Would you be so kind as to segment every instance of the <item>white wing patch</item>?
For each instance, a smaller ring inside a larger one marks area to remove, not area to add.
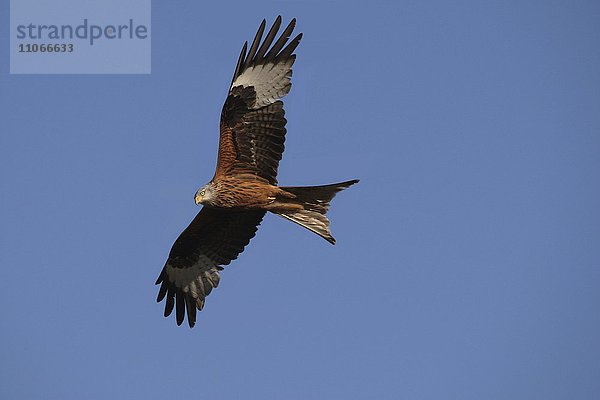
[[[272,63],[262,64],[248,67],[232,84],[231,89],[238,86],[248,87],[253,86],[256,93],[256,100],[252,107],[254,109],[258,109],[273,103],[289,93],[291,85],[292,66],[294,62],[294,58],[290,58],[285,61],[276,64]]]
[[[184,268],[176,268],[167,263],[165,270],[169,281],[179,288],[185,293],[190,293],[194,299],[203,298],[208,295],[212,289],[218,286],[220,276],[214,262],[204,255],[201,255],[199,261],[190,267]]]

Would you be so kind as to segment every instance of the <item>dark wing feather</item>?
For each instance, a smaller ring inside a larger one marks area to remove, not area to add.
[[[279,100],[290,92],[291,84],[292,66],[296,57],[293,53],[301,40],[302,34],[289,41],[290,36],[295,26],[294,18],[284,30],[275,42],[281,23],[281,17],[278,17],[261,43],[262,36],[266,25],[264,19],[246,55],[247,42],[244,46],[237,63],[229,93],[222,110],[220,128],[220,142],[216,176],[236,174],[236,170],[251,171],[272,184],[277,184],[277,170],[283,153],[286,130],[283,103]]]
[[[243,67],[245,69],[249,67],[252,60],[256,54],[256,52],[261,41],[262,35],[266,26],[266,20],[263,19],[256,34],[250,49],[247,55],[245,53],[244,48],[241,54],[241,57],[245,57],[245,61]],[[240,74],[240,69],[236,68],[232,82]]]
[[[260,210],[250,211],[230,211],[204,207],[197,215],[191,223],[180,235],[175,242],[171,250],[167,261],[156,283],[161,285],[158,293],[157,302],[161,301],[166,297],[164,316],[169,316],[175,308],[177,324],[181,325],[187,312],[189,326],[193,327],[196,320],[196,310],[202,310],[206,297],[218,284],[220,279],[219,271],[237,257],[255,234],[266,212]]]

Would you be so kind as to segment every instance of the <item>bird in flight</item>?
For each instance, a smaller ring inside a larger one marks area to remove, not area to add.
[[[164,316],[168,317],[175,308],[177,325],[181,325],[187,312],[188,326],[193,327],[196,321],[196,312],[203,309],[206,297],[219,283],[221,270],[239,255],[254,236],[267,210],[302,226],[335,245],[326,215],[331,201],[336,194],[359,181],[354,180],[322,186],[300,187],[278,186],[277,172],[284,148],[286,128],[282,98],[289,93],[291,86],[292,66],[296,57],[294,52],[302,37],[302,32],[289,41],[296,22],[294,18],[275,41],[282,21],[279,16],[261,42],[266,25],[264,19],[249,49],[247,41],[243,46],[220,118],[220,137],[216,171],[211,181],[196,191],[195,202],[204,206],[190,224],[175,241],[165,265],[156,282],[160,286],[157,302],[166,299]]]

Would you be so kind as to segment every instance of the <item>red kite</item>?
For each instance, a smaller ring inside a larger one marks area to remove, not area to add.
[[[263,20],[249,50],[245,42],[236,66],[229,92],[221,113],[219,151],[215,174],[211,181],[196,192],[195,202],[204,206],[191,223],[179,236],[172,247],[167,261],[156,283],[160,285],[157,301],[166,300],[164,315],[169,316],[176,307],[176,323],[181,326],[187,310],[188,326],[193,327],[196,320],[196,310],[203,310],[206,296],[219,284],[221,270],[239,255],[252,238],[267,211],[277,214],[306,228],[335,245],[326,215],[330,202],[337,193],[358,182],[354,180],[329,185],[306,187],[280,187],[277,183],[277,169],[283,153],[286,130],[282,98],[289,93],[291,86],[292,66],[296,57],[294,51],[300,42],[302,33],[289,40],[295,25],[294,18],[275,41],[282,20],[279,16],[261,43],[266,24]]]

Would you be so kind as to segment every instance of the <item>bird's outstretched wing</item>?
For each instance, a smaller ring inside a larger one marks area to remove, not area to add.
[[[286,119],[281,98],[289,93],[291,86],[292,67],[296,57],[293,53],[301,39],[302,33],[288,41],[297,21],[292,20],[275,42],[282,21],[279,15],[262,43],[260,42],[267,23],[263,20],[248,52],[247,41],[243,47],[237,63],[228,95],[221,113],[219,154],[215,176],[234,174],[240,171],[249,172],[273,184],[277,183],[277,171],[284,149]]]
[[[196,320],[196,310],[202,310],[206,297],[219,283],[219,271],[237,257],[255,234],[266,212],[260,210],[244,211],[230,211],[204,207],[197,215],[188,227],[183,231],[175,242],[171,250],[167,262],[155,284],[161,284],[156,301],[161,302],[166,296],[165,317],[169,316],[175,307],[177,324],[181,325],[187,310],[188,326],[193,327]]]

